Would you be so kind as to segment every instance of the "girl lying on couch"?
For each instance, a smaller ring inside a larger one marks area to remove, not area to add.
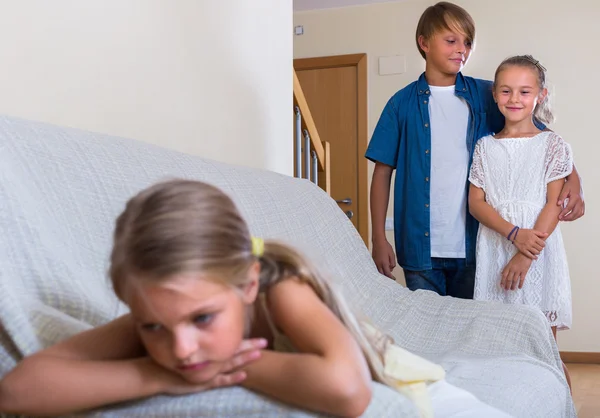
[[[36,415],[58,415],[161,394],[180,395],[231,385],[241,385],[289,404],[314,411],[342,416],[361,416],[371,401],[371,380],[391,386],[413,399],[422,417],[505,417],[509,416],[481,402],[471,394],[445,382],[443,369],[397,347],[388,338],[354,316],[341,295],[296,251],[285,244],[252,238],[246,224],[231,199],[217,188],[197,181],[173,180],[152,186],[133,197],[117,220],[111,257],[110,275],[116,295],[130,308],[130,313],[102,326],[79,334],[26,358],[0,382],[0,412]]]

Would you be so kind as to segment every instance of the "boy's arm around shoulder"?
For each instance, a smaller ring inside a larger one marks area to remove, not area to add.
[[[295,279],[287,279],[271,288],[267,296],[269,311],[277,328],[293,343],[298,352],[288,353],[265,351],[259,360],[245,368],[248,376],[243,386],[269,395],[281,401],[312,410],[340,416],[360,416],[369,404],[371,397],[371,377],[366,361],[358,344],[343,324],[319,298],[310,286]]]

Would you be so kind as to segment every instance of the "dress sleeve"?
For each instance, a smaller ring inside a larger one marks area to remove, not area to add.
[[[567,177],[573,171],[573,157],[570,145],[564,141],[562,137],[554,133],[549,136],[547,144],[545,165],[546,169],[545,178],[547,184],[553,181]]]
[[[469,175],[469,181],[475,186],[484,190],[485,190],[484,163],[483,159],[484,157],[484,151],[483,139],[480,139],[476,145],[474,150],[473,159]]]

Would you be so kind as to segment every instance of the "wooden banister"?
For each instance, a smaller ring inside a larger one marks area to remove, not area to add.
[[[302,127],[307,130],[311,139],[311,146],[317,154],[318,164],[321,171],[326,171],[325,162],[325,151],[311,114],[301,86],[295,70],[294,69],[293,77],[294,104],[299,107],[302,117]]]
[[[319,186],[324,190],[325,190],[328,195],[331,195],[331,162],[330,143],[326,141],[323,142],[324,154],[324,166],[325,168],[319,176]]]

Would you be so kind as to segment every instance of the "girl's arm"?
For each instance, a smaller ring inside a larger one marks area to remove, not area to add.
[[[270,312],[276,325],[291,341],[299,352],[295,353],[285,353],[269,351],[264,351],[261,359],[246,367],[247,378],[241,385],[266,394],[284,402],[308,409],[340,416],[360,416],[368,406],[371,398],[371,376],[365,359],[359,346],[350,333],[340,321],[317,296],[310,286],[292,278],[279,283],[272,287],[268,294],[268,303]]]
[[[506,238],[516,226],[504,219],[495,211],[493,207],[486,202],[484,190],[471,183],[468,200],[471,215],[476,218],[479,222]],[[515,239],[513,234],[513,242],[520,252],[529,258],[533,259],[537,259],[537,255],[541,252],[545,245],[544,241],[548,235],[545,231],[539,231],[535,226],[534,229],[519,229]],[[558,222],[558,213],[556,219]]]
[[[564,183],[564,179],[558,179],[547,184],[547,202],[541,212],[536,221],[534,229],[546,233],[548,237],[554,230],[559,222],[558,215],[561,211],[561,207],[554,204],[558,198]],[[517,253],[502,271],[501,287],[507,290],[514,290],[523,288],[526,275],[531,265],[531,260],[526,258],[522,253]]]
[[[132,319],[128,314],[105,325],[82,333],[23,359],[19,364],[0,381],[0,411],[36,415],[55,415],[138,397],[147,396],[158,393],[159,389],[151,377],[152,364],[142,358],[143,348],[137,336]]]
[[[45,416],[61,415],[123,401],[149,396],[160,393],[161,389],[155,376],[159,369],[148,358],[140,358],[133,360],[111,361],[80,361],[42,355],[24,361],[0,383],[0,411],[6,413]]]
[[[494,210],[492,206],[487,203],[485,199],[485,193],[483,189],[479,188],[472,184],[470,184],[468,200],[471,215],[477,219],[480,223],[493,230],[506,238],[515,226],[504,219]]]
[[[224,375],[205,387],[193,386],[184,382],[182,378],[159,366],[146,356],[131,315],[125,315],[103,326],[79,334],[24,359],[0,381],[0,412],[42,416],[61,415],[114,403],[141,398],[161,393],[187,393],[200,391],[206,388],[238,383],[245,377],[242,372]],[[242,353],[233,363],[240,365],[248,361],[248,353]]]
[[[563,211],[561,207],[555,204],[558,199],[564,184],[564,180],[560,179],[551,182],[547,184],[547,201],[536,221],[533,229],[546,233],[546,239],[554,230],[559,222],[559,214]]]

